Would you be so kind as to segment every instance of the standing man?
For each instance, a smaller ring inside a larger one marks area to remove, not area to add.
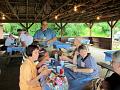
[[[54,30],[52,30],[48,28],[48,24],[46,20],[43,20],[41,23],[41,29],[36,32],[34,36],[34,41],[41,42],[39,41],[45,40],[44,44],[43,42],[42,45],[53,45],[53,43],[57,40],[56,35],[53,31]]]

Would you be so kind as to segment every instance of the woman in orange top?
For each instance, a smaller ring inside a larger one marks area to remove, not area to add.
[[[26,58],[25,62],[21,65],[20,70],[20,83],[19,81],[20,90],[42,90],[41,85],[40,87],[40,82],[38,81],[42,75],[47,75],[48,73],[47,69],[42,70],[42,71],[38,76],[37,73],[36,64],[33,62],[36,61],[38,59],[39,53],[39,47],[38,47],[35,45],[31,45],[27,47],[26,50],[26,56],[27,54],[28,58]]]

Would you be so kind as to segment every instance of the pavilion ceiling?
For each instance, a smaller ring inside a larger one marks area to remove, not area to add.
[[[94,22],[103,21],[116,20],[120,19],[120,0],[0,0],[0,22],[39,22],[43,19],[45,19],[49,21],[50,22],[87,22]],[[77,10],[76,13],[73,9],[76,4],[77,8]],[[6,19],[4,21],[2,18],[3,14],[4,15]],[[100,20],[97,20],[96,17],[100,16]],[[56,14],[57,16],[57,21],[55,18]]]

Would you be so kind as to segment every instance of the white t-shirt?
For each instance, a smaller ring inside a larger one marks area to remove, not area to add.
[[[23,34],[20,35],[20,40],[25,42],[26,43],[26,47],[27,46],[31,45],[33,41],[33,37],[29,35]]]
[[[13,38],[8,37],[5,41],[5,46],[10,46],[14,43],[15,39]]]

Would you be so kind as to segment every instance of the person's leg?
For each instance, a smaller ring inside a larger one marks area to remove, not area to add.
[[[68,80],[75,79],[77,78],[75,72],[74,72],[68,68],[64,68],[64,73]]]

